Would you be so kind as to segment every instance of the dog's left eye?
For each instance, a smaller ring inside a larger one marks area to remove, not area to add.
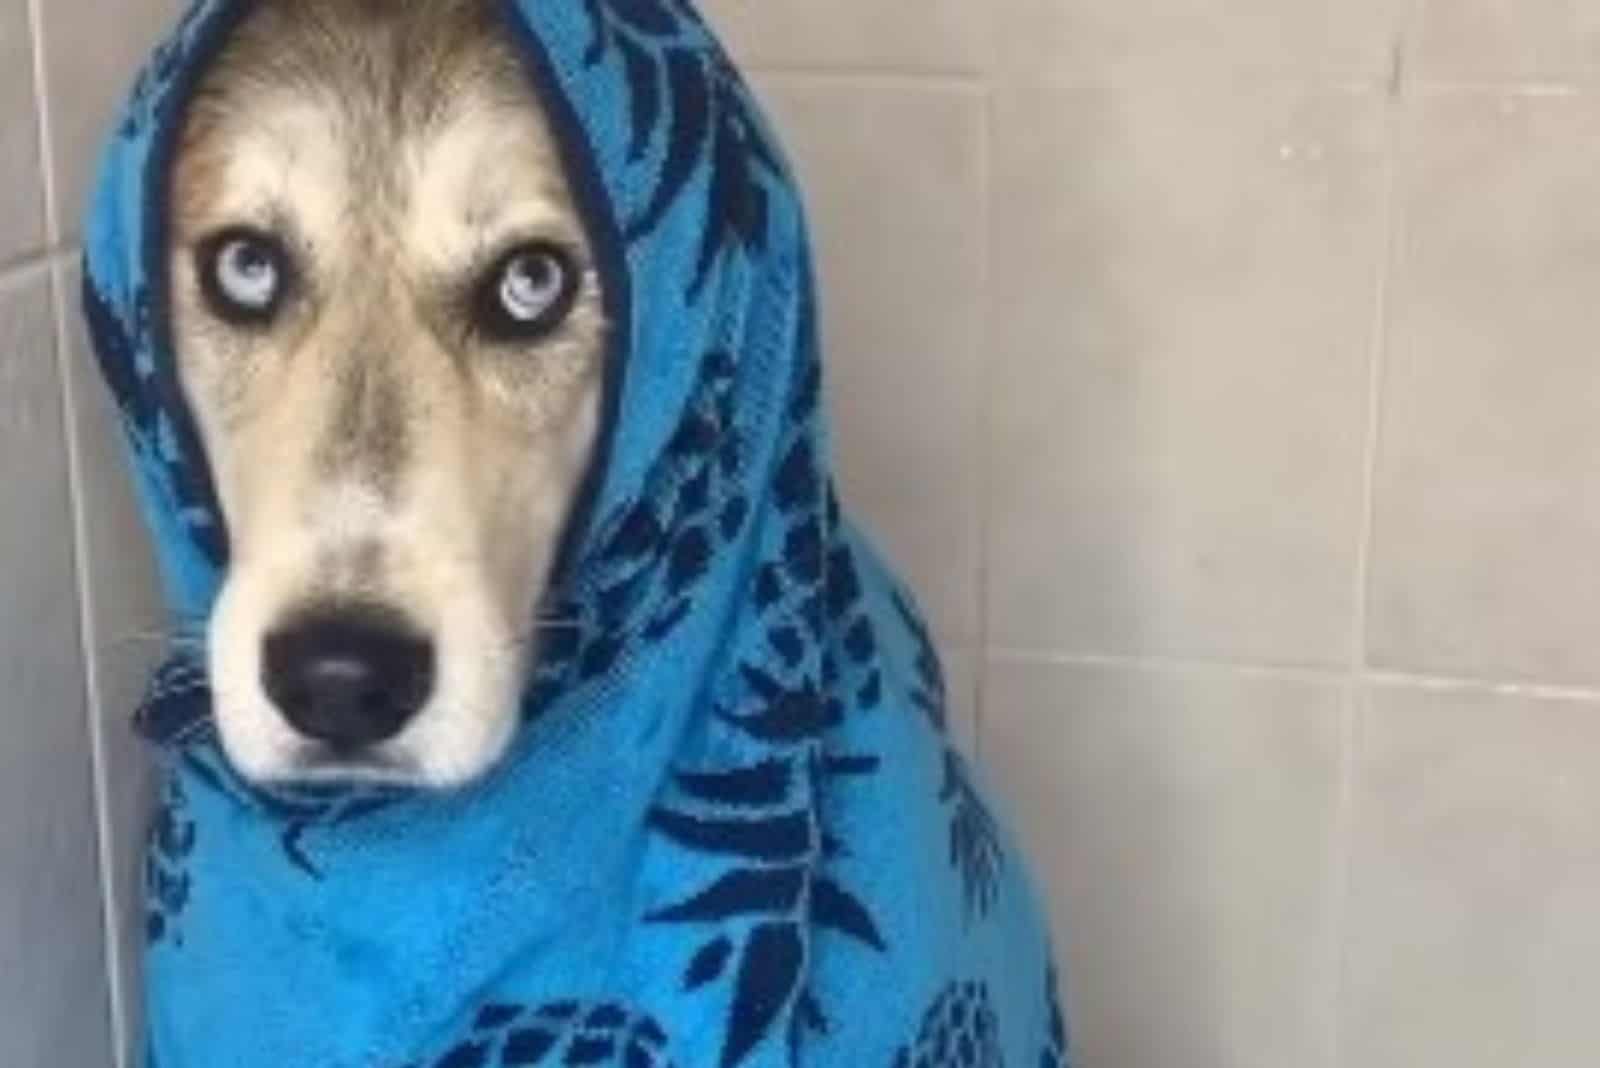
[[[259,325],[271,319],[282,301],[288,278],[287,258],[281,245],[269,235],[242,228],[224,232],[207,242],[199,251],[199,273],[204,294],[218,316],[237,325]]]
[[[480,284],[475,311],[478,328],[494,340],[508,342],[530,342],[545,336],[563,321],[573,306],[577,293],[577,271],[566,251],[552,244],[536,243],[515,249],[501,258]]]

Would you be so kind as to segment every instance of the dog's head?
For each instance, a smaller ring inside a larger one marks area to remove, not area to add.
[[[263,0],[236,31],[196,92],[175,160],[170,268],[174,343],[182,381],[209,459],[230,536],[231,562],[208,634],[216,719],[233,763],[255,780],[359,778],[448,787],[481,775],[503,752],[517,725],[519,699],[540,632],[539,604],[596,436],[606,324],[590,249],[541,109],[486,0]]]

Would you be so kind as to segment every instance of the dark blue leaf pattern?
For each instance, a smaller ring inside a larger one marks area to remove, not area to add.
[[[950,809],[949,848],[950,864],[962,875],[968,922],[988,916],[996,901],[1005,864],[999,826],[973,783],[966,761],[947,739],[944,780],[939,799]],[[903,595],[895,597],[895,607],[917,650],[915,669],[918,681],[912,697],[937,730],[945,731],[947,723],[945,683],[942,668],[928,627]]]
[[[771,479],[779,521],[763,533],[763,549],[751,572],[752,602],[761,623],[746,630],[733,689],[711,708],[711,722],[732,732],[724,740],[741,750],[753,744],[765,757],[742,766],[681,769],[675,780],[677,797],[664,799],[652,814],[654,829],[680,848],[728,863],[689,896],[660,904],[646,918],[653,923],[697,923],[708,933],[687,967],[692,989],[725,988],[730,1006],[724,1065],[739,1065],[770,1037],[782,1037],[796,1053],[808,1036],[827,1032],[827,1018],[803,966],[809,939],[835,937],[869,952],[887,952],[886,940],[868,905],[826,869],[848,850],[828,828],[824,803],[828,783],[858,780],[880,770],[878,756],[833,750],[837,733],[852,709],[870,710],[881,699],[882,679],[876,665],[877,638],[863,603],[859,573],[809,434],[821,390],[801,390],[810,401],[790,407],[791,426],[774,455]],[[799,372],[808,380],[818,378],[810,365]]]
[[[518,1016],[522,1011],[519,1007],[512,1005],[491,1004],[483,1007],[479,1012],[475,1020],[474,1030],[492,1030],[502,1028]]]
[[[643,158],[649,149],[651,134],[659,120],[663,102],[662,91],[655,66],[647,49],[625,36],[619,36],[616,40],[618,51],[623,60],[635,110],[634,128],[629,150],[630,160],[636,162]]]
[[[655,550],[664,536],[664,531],[657,517],[647,504],[641,503],[629,511],[613,536],[606,551],[606,556],[611,559],[629,559],[647,556]]]
[[[968,921],[986,916],[995,904],[1004,865],[998,826],[983,800],[974,789],[964,759],[951,748],[946,754],[946,780],[940,799],[952,808],[949,842],[950,863],[962,874]]]
[[[975,982],[953,983],[942,992],[927,1013],[915,1042],[900,1050],[892,1068],[1006,1068],[999,1037],[998,1022],[987,985]]]
[[[791,923],[770,923],[758,926],[752,933],[743,955],[726,1042],[720,1063],[723,1068],[732,1068],[740,1063],[762,1039],[774,1022],[796,995],[805,957],[805,948],[797,926]]]
[[[1049,971],[1046,984],[1046,995],[1048,1018],[1048,1032],[1037,1068],[1070,1068],[1068,1032],[1061,1004],[1059,978],[1058,972],[1053,966]]]
[[[913,640],[917,653],[915,668],[918,683],[912,698],[927,715],[932,725],[941,732],[946,731],[946,685],[943,670],[931,633],[920,615],[905,596],[897,593],[893,600],[897,613]]]
[[[197,845],[197,828],[188,811],[188,799],[180,780],[174,776],[168,776],[156,809],[145,858],[146,937],[150,945],[166,941],[181,944],[180,920],[191,899],[193,886],[189,863]]]
[[[661,36],[670,36],[676,33],[678,27],[677,16],[660,0],[630,0],[630,2],[615,4],[614,9],[619,19],[627,22],[643,33]]]
[[[725,937],[719,937],[703,946],[691,962],[684,979],[685,990],[694,990],[721,977],[734,950],[733,942]]]
[[[784,694],[750,714],[724,717],[726,721],[752,737],[762,741],[780,743],[805,741],[838,724],[839,718],[838,710],[813,690]]]
[[[698,296],[719,260],[732,249],[764,249],[768,224],[768,183],[788,183],[785,166],[750,104],[749,89],[686,0],[585,0],[594,33],[587,60],[594,66],[615,53],[629,89],[632,127],[629,154],[634,163],[643,160],[659,142],[662,159],[654,171],[654,185],[641,210],[625,227],[629,241],[652,233],[690,188],[694,175],[703,168],[708,175],[706,191],[708,220],[688,290],[690,300]]]
[[[831,1031],[831,1024],[814,995],[809,992],[802,992],[792,1019],[789,1038],[789,1053],[791,1064],[798,1065],[802,1062],[802,1051],[806,1037],[810,1035],[827,1036]]]
[[[737,914],[769,913],[778,915],[792,913],[806,888],[806,871],[798,866],[771,869],[737,869],[728,873],[705,891],[680,904],[648,915],[647,923],[673,923],[715,921]]]
[[[812,846],[810,822],[804,814],[795,813],[759,819],[698,818],[668,809],[658,809],[651,814],[650,822],[654,828],[690,849],[770,862],[801,860],[810,853]]]
[[[666,639],[688,618],[692,605],[688,600],[680,600],[663,612],[659,613],[642,632],[644,640],[650,644],[658,644]]]
[[[780,759],[771,759],[750,767],[736,768],[710,773],[684,773],[677,777],[679,785],[687,796],[703,801],[752,807],[782,804],[789,792],[793,776],[791,764]]]
[[[681,194],[698,166],[711,126],[712,89],[704,55],[696,49],[670,49],[664,53],[665,74],[675,127],[666,141],[667,150],[654,195],[628,230],[629,240],[636,240],[654,229]]]
[[[805,654],[806,648],[805,639],[797,628],[787,625],[781,625],[772,629],[769,634],[769,639],[773,649],[791,667],[797,666]]]
[[[793,528],[785,546],[785,560],[789,574],[794,581],[804,584],[814,583],[821,578],[823,570],[822,545],[820,533],[813,525],[805,524]]]
[[[422,1068],[638,1068],[674,1068],[667,1051],[667,1036],[653,1019],[617,1003],[558,1002],[530,1008],[500,1002],[479,1011],[469,1034]]]
[[[175,452],[173,442],[190,437],[179,428],[188,428],[187,416],[155,381],[156,365],[139,355],[141,344],[147,343],[151,326],[149,287],[141,286],[133,296],[134,322],[124,321],[96,288],[86,268],[81,292],[85,318],[102,370],[118,401],[128,437],[140,462],[158,469],[175,499],[178,516],[192,540],[212,562],[222,562],[227,556],[226,536],[214,505],[214,498],[205,466],[184,462],[185,453]]]
[[[880,951],[885,950],[886,946],[871,916],[858,900],[827,879],[819,879],[812,885],[812,920],[818,927],[833,930],[850,936]]]
[[[739,428],[722,414],[733,383],[734,364],[721,349],[712,348],[701,358],[696,387],[667,452],[647,479],[639,496],[601,523],[598,545],[603,546],[586,575],[587,588],[554,594],[544,614],[565,621],[541,649],[537,680],[525,705],[526,716],[538,716],[552,696],[607,677],[637,649],[661,643],[688,619],[696,596],[723,548],[741,537],[750,515],[737,483],[718,458],[739,442]],[[634,618],[640,605],[653,605],[642,626],[630,630],[618,621]]]
[[[250,808],[278,825],[280,845],[287,860],[310,879],[320,879],[323,875],[307,851],[306,839],[313,830],[334,828],[384,810],[403,796],[398,791],[360,785],[258,785],[240,777],[226,760],[209,714],[211,695],[204,673],[188,664],[185,653],[159,669],[136,718],[141,732],[163,744],[179,746],[181,772],[211,791]],[[169,896],[178,890],[167,863],[152,849],[147,867],[147,881],[166,884]],[[170,772],[165,790],[175,806],[183,796],[182,776]],[[158,828],[168,817],[167,801],[158,810]],[[187,878],[180,884],[187,893]]]
[[[488,1043],[465,1043],[459,1046],[438,1063],[438,1068],[484,1068],[489,1063],[490,1049]]]
[[[652,816],[659,831],[688,848],[737,858],[743,862],[688,899],[654,910],[646,920],[655,923],[701,923],[718,931],[696,954],[686,973],[686,987],[696,990],[724,977],[731,957],[738,958],[723,1065],[739,1064],[762,1041],[786,1008],[809,998],[806,1019],[791,1019],[790,1042],[798,1042],[807,1021],[821,1020],[821,1010],[803,987],[805,929],[831,930],[878,951],[885,944],[866,906],[841,886],[816,872],[816,858],[825,855],[816,780],[870,774],[878,767],[875,758],[855,756],[805,759],[797,755],[744,768],[680,774],[677,780],[687,802],[714,803],[712,811],[661,808]],[[806,697],[788,691],[767,672],[751,668],[745,675],[753,690],[770,692],[775,707],[795,709]],[[729,927],[730,922],[758,921],[754,927]],[[790,863],[768,868],[780,853]],[[807,722],[816,722],[814,713],[795,712]],[[804,734],[782,731],[781,736],[803,738]]]
[[[706,531],[692,526],[678,540],[672,555],[669,584],[674,593],[681,592],[693,582],[703,577],[709,565],[712,547],[712,541]]]

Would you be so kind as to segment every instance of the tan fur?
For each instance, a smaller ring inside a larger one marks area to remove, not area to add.
[[[444,785],[472,779],[496,759],[513,731],[537,604],[595,437],[605,331],[598,280],[555,148],[520,63],[501,40],[490,0],[262,0],[208,73],[188,114],[173,181],[172,311],[180,371],[215,474],[235,554],[209,635],[219,723],[234,762],[256,778],[358,774]],[[266,630],[306,604],[352,600],[388,604],[431,633],[439,649],[439,685],[434,699],[407,731],[364,768],[320,767],[261,692],[259,648]],[[470,330],[464,296],[508,243],[537,237],[577,249],[586,271],[577,309],[557,334],[521,351],[489,344]],[[279,235],[296,261],[301,290],[269,330],[243,332],[214,317],[200,294],[195,251],[207,237],[241,224]]]

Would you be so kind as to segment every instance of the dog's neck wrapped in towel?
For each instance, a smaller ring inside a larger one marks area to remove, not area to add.
[[[800,203],[777,145],[742,82],[686,0],[508,0],[502,13],[551,120],[599,258],[613,324],[604,440],[557,569],[550,612],[577,624],[550,631],[525,694],[525,724],[510,753],[483,782],[449,796],[337,787],[259,789],[232,771],[213,730],[203,657],[180,653],[158,674],[140,720],[163,754],[164,778],[148,855],[148,1046],[152,1068],[481,1068],[540,1065],[706,1068],[1051,1068],[1067,1062],[1041,911],[1015,851],[948,736],[940,664],[914,605],[839,513],[828,462],[811,266]],[[227,566],[228,537],[174,366],[166,289],[166,197],[178,129],[191,89],[249,3],[201,0],[143,74],[110,144],[87,228],[86,309],[99,357],[123,415],[136,479],[177,620],[204,622]]]

